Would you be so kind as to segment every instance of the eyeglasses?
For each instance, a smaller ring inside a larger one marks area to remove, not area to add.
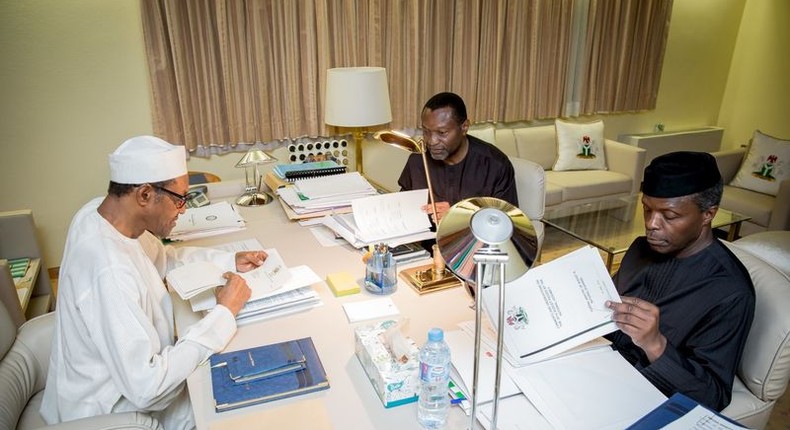
[[[151,184],[152,187],[158,190],[166,193],[177,200],[174,201],[177,209],[183,208],[187,202],[193,197],[189,194],[181,195],[165,188]]]

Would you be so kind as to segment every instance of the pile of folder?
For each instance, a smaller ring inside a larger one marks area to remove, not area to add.
[[[380,243],[384,243],[392,247],[408,243],[412,243],[434,238],[436,234],[430,230],[431,224],[427,214],[420,208],[427,203],[428,195],[428,189],[416,190],[370,196],[354,200],[351,205],[352,213],[348,214],[333,214],[325,216],[322,220],[323,224],[338,235],[342,237],[355,248],[359,248]]]
[[[362,176],[357,172],[346,173],[300,180],[290,186],[277,189],[277,193],[290,219],[317,217],[333,213],[347,213],[351,211],[351,202],[356,199],[377,194],[377,190]]]
[[[245,220],[238,214],[228,202],[223,201],[221,202],[195,208],[188,208],[185,213],[178,217],[176,224],[167,239],[174,241],[183,241],[217,235],[241,230],[246,228]]]

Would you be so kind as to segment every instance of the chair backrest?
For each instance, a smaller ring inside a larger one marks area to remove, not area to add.
[[[14,323],[4,304],[0,304],[0,380],[4,384],[0,392],[0,428],[7,429],[15,429],[20,418],[31,397],[43,389],[47,377],[46,373],[49,359],[49,353],[44,357],[36,357],[36,351],[40,345],[47,351],[52,340],[52,327],[54,320],[51,313],[40,320],[33,318],[31,326],[42,326],[25,339],[19,339],[17,327]]]
[[[208,183],[219,182],[221,181],[220,177],[214,174],[206,172],[194,171],[189,171],[188,173],[189,185],[192,185]]]
[[[744,349],[743,355],[737,372],[740,379],[755,396],[766,402],[777,399],[784,393],[790,378],[790,306],[790,274],[786,273],[749,251],[748,243],[740,247],[737,241],[733,243],[725,243],[741,261],[750,273],[756,291],[756,299],[754,319]],[[777,250],[785,260],[790,259],[790,241],[787,241],[782,249]]]

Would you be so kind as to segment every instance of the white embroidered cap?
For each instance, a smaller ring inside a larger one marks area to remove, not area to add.
[[[187,174],[185,147],[173,145],[159,138],[151,136],[137,136],[123,142],[109,157],[111,181],[121,184],[142,184],[169,180]]]

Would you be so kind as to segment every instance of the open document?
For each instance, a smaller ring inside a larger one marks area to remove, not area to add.
[[[620,302],[619,296],[598,252],[590,246],[586,246],[557,259],[529,270],[524,276],[506,284],[504,340],[506,352],[505,356],[515,367],[543,360],[616,330],[616,326],[611,319],[611,311],[604,306],[607,300]],[[483,305],[494,325],[498,320],[498,293],[495,287],[483,289]]]
[[[420,209],[426,203],[428,191],[423,189],[403,192],[384,194],[352,200],[352,214],[329,215],[323,218],[323,224],[341,236],[353,246],[358,248],[377,243],[383,242],[392,247],[399,245],[433,238],[436,234],[430,231],[430,221],[427,214]]]
[[[268,256],[263,265],[254,270],[240,274],[246,280],[251,290],[251,297],[236,316],[238,324],[285,315],[318,306],[323,302],[311,286],[321,281],[317,274],[307,265],[287,267],[276,249],[271,248],[265,250]],[[216,306],[216,299],[213,286],[225,284],[224,278],[218,284],[214,280],[218,269],[220,278],[222,271],[215,266],[212,272],[204,272],[199,268],[187,274],[181,273],[173,276],[173,271],[168,273],[168,283],[183,297],[185,296],[173,284],[174,278],[181,288],[187,288],[184,292],[189,298],[192,309],[196,312],[209,310]],[[223,245],[216,247],[231,252],[259,250],[264,248],[257,240],[253,239]],[[199,285],[199,283],[214,284],[196,294],[189,292],[189,288],[183,285]]]

